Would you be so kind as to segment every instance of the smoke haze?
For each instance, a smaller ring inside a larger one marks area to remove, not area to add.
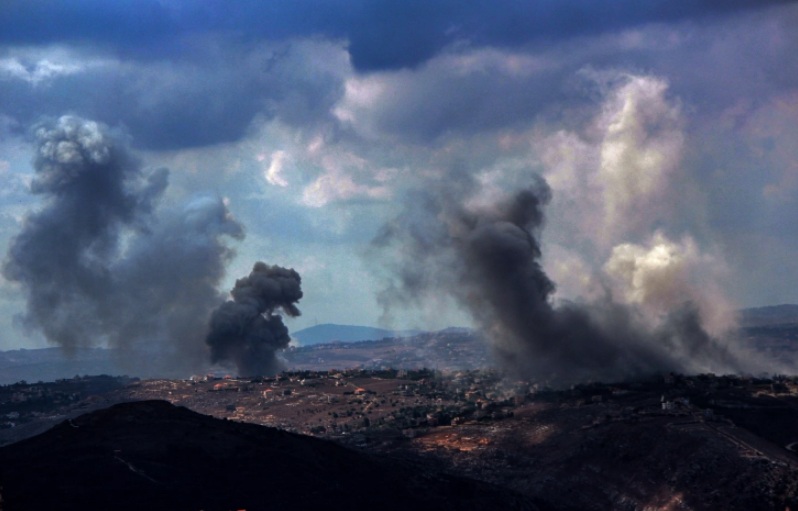
[[[447,293],[467,309],[491,344],[498,359],[514,375],[537,378],[559,384],[590,379],[617,379],[649,374],[658,371],[699,371],[710,367],[717,371],[738,371],[742,369],[741,361],[724,345],[704,330],[698,308],[687,299],[654,318],[647,317],[643,308],[615,301],[609,290],[603,299],[588,303],[567,303],[554,307],[552,297],[556,287],[540,266],[541,251],[538,237],[543,225],[543,208],[551,199],[551,190],[542,178],[535,178],[531,186],[488,206],[466,207],[467,197],[451,195],[449,189],[426,193],[423,220],[418,217],[418,202],[413,202],[413,209],[393,221],[375,242],[381,254],[395,251],[401,255],[395,261],[396,279],[380,297],[385,307],[422,301],[426,296]],[[652,287],[649,281],[640,285]]]
[[[544,178],[528,170],[499,183],[491,171],[469,170],[462,166],[451,169],[440,179],[422,181],[418,190],[408,195],[405,208],[375,239],[373,256],[388,260],[389,280],[379,299],[388,313],[397,306],[428,307],[447,295],[466,310],[492,346],[498,360],[512,373],[562,383],[592,379],[618,379],[664,371],[695,372],[733,372],[761,370],[767,367],[732,344],[727,335],[733,326],[732,309],[715,281],[722,275],[723,259],[711,248],[701,247],[687,231],[676,240],[657,226],[678,225],[683,191],[679,186],[683,130],[680,105],[666,96],[667,83],[657,78],[622,75],[604,79],[605,102],[586,134],[559,132],[541,142],[544,170],[558,188],[553,192]],[[560,235],[553,244],[555,256],[545,259],[542,250],[544,208],[554,206]],[[544,262],[583,297],[575,301],[557,301],[555,281],[544,270]],[[700,203],[693,203],[691,211],[700,215]],[[569,251],[568,242],[580,250]]]
[[[344,1],[252,2],[146,2],[85,0],[77,7],[50,0],[6,0],[0,14],[0,242],[8,255],[0,289],[0,349],[41,347],[44,336],[64,345],[160,346],[152,360],[210,360],[207,338],[210,315],[228,297],[223,293],[257,261],[286,261],[302,275],[304,315],[289,324],[301,329],[319,323],[376,324],[384,310],[375,298],[388,274],[394,275],[381,299],[391,328],[437,330],[450,326],[500,325],[495,312],[466,305],[485,292],[460,266],[481,263],[464,237],[524,240],[501,212],[522,190],[538,190],[535,173],[548,182],[550,198],[538,196],[545,223],[532,227],[537,265],[553,288],[540,287],[537,300],[552,309],[577,308],[599,332],[617,323],[648,335],[656,361],[701,371],[735,366],[666,347],[677,342],[662,328],[692,314],[708,338],[723,348],[739,308],[798,302],[798,222],[798,66],[790,66],[798,45],[798,3],[794,0],[664,2],[652,0],[525,2],[402,2],[376,0],[343,9]],[[73,130],[72,136],[32,138],[38,122],[66,113],[91,119],[131,135],[116,142],[108,128],[56,121],[39,126],[45,131]],[[375,249],[371,273],[359,257],[382,226],[398,215]],[[105,168],[105,178],[80,179],[92,166]],[[509,358],[523,358],[518,343],[508,342]],[[140,165],[126,148],[129,143],[153,169]],[[756,371],[748,356],[734,356],[745,370]],[[34,151],[43,155],[35,172],[30,160]],[[13,319],[24,310],[29,331]],[[219,279],[227,263],[237,265],[233,273]],[[612,337],[623,354],[630,343]],[[486,224],[475,231],[467,218]]]
[[[288,330],[277,312],[281,311],[292,318],[301,314],[295,304],[303,297],[300,275],[294,270],[257,262],[248,276],[237,280],[231,294],[232,300],[227,301],[214,311],[210,321],[210,331],[206,340],[210,347],[213,362],[234,362],[241,376],[255,376],[278,372],[282,367],[275,353],[287,347],[290,341]]]
[[[37,148],[31,192],[43,197],[43,208],[26,216],[21,232],[12,240],[3,269],[4,278],[19,284],[27,300],[23,322],[30,328],[40,330],[48,340],[69,350],[82,346],[106,345],[131,352],[121,360],[132,369],[138,362],[171,374],[197,367],[208,357],[201,340],[206,332],[208,315],[221,300],[216,288],[233,253],[223,242],[225,238],[242,239],[243,229],[220,198],[198,197],[181,206],[160,210],[156,206],[168,184],[168,170],[145,171],[137,160],[101,124],[67,115],[35,129]],[[136,360],[137,347],[149,351],[146,360]]]

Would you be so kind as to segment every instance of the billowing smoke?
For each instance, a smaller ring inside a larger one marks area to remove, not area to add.
[[[211,349],[212,362],[234,361],[240,375],[253,376],[273,373],[279,370],[281,365],[276,355],[277,351],[286,348],[291,340],[288,331],[277,311],[281,311],[291,317],[300,316],[296,303],[303,297],[300,275],[294,270],[257,262],[249,276],[237,280],[231,293],[232,299],[225,302],[211,315],[210,328],[206,341]]]
[[[556,384],[590,379],[616,379],[662,371],[740,370],[741,364],[728,348],[704,331],[698,308],[687,298],[666,310],[653,325],[640,308],[614,301],[609,288],[605,297],[590,303],[567,303],[555,308],[551,297],[556,287],[542,269],[539,236],[544,221],[543,208],[550,200],[551,192],[544,179],[537,177],[531,186],[490,205],[469,206],[469,195],[457,195],[458,187],[430,187],[423,193],[424,201],[412,201],[412,207],[386,227],[376,242],[382,254],[399,254],[394,267],[396,278],[381,298],[385,306],[401,303],[418,303],[430,294],[449,293],[470,312],[505,368],[516,375],[536,377]],[[474,188],[462,185],[467,176],[458,175],[460,193]]]
[[[711,335],[718,336],[729,334],[730,325],[734,322],[732,308],[724,298],[724,294],[719,288],[718,281],[722,275],[724,266],[719,257],[701,250],[693,238],[688,235],[678,242],[671,241],[662,232],[655,232],[645,245],[624,242],[615,246],[603,268],[607,285],[611,288],[616,299],[637,307],[651,324],[678,308],[686,301],[690,301],[702,318],[704,327]]]
[[[35,173],[30,192],[42,196],[43,206],[25,218],[21,231],[12,241],[2,270],[6,279],[20,284],[28,302],[23,320],[28,327],[41,331],[49,341],[71,350],[77,347],[106,345],[130,352],[121,358],[135,370],[135,353],[142,353],[148,369],[177,374],[200,366],[206,358],[206,348],[202,343],[210,313],[222,299],[216,289],[234,252],[223,243],[224,238],[243,238],[243,228],[230,214],[222,198],[200,196],[173,210],[156,208],[169,183],[166,169],[147,171],[102,125],[76,117],[66,116],[36,129],[37,150],[34,162]]]
[[[656,77],[609,73],[594,73],[606,95],[600,109],[583,131],[534,134],[537,156],[554,193],[544,179],[530,172],[528,189],[517,190],[521,172],[503,176],[495,170],[482,172],[456,167],[442,170],[443,180],[420,182],[419,190],[408,195],[405,209],[375,241],[379,258],[387,258],[392,277],[380,298],[386,310],[400,304],[424,307],[448,294],[471,315],[502,362],[512,372],[562,383],[593,378],[612,379],[668,370],[691,372],[757,371],[765,368],[753,356],[743,356],[725,335],[733,325],[732,309],[718,285],[724,266],[722,255],[712,250],[711,237],[706,235],[700,244],[689,230],[702,231],[701,193],[693,190],[682,166],[684,118],[680,104],[667,96],[667,82]],[[548,237],[549,257],[542,258],[543,207],[554,207],[556,231]],[[578,301],[565,301],[544,268],[553,271]]]

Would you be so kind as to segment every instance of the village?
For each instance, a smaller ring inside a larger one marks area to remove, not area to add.
[[[469,424],[487,424],[518,416],[523,417],[543,408],[581,409],[580,428],[596,427],[609,422],[667,418],[677,424],[734,424],[732,418],[759,410],[774,411],[791,409],[798,392],[798,379],[782,377],[767,378],[703,375],[688,377],[671,373],[641,381],[611,384],[593,383],[576,385],[564,390],[555,390],[536,383],[508,380],[495,370],[465,370],[457,371],[390,369],[375,370],[350,369],[322,371],[289,371],[275,376],[245,379],[209,374],[182,380],[143,380],[125,377],[87,376],[35,384],[24,382],[0,387],[0,429],[6,430],[41,420],[56,420],[75,412],[114,402],[160,399],[215,417],[276,427],[289,431],[328,438],[356,445],[420,437],[434,429]]]
[[[556,390],[539,383],[510,379],[494,370],[352,369],[317,371],[305,370],[284,372],[271,377],[239,378],[229,375],[211,374],[176,380],[83,375],[48,383],[20,383],[0,387],[0,446],[24,439],[86,412],[126,401],[163,400],[224,420],[258,424],[333,441],[365,452],[424,462],[452,473],[504,486],[528,495],[554,494],[570,487],[584,490],[584,509],[605,509],[624,499],[649,503],[665,483],[674,491],[685,488],[706,498],[706,507],[723,506],[726,493],[700,493],[719,477],[731,487],[742,478],[754,478],[759,486],[746,489],[754,500],[765,495],[775,503],[787,493],[798,491],[798,457],[792,451],[798,440],[798,378],[660,374],[647,379],[610,384],[587,383]],[[598,491],[614,501],[592,504],[588,496]],[[632,483],[627,480],[629,473],[637,474]]]

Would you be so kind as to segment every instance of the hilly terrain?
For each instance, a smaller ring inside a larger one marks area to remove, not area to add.
[[[272,377],[245,379],[204,377],[188,380],[143,380],[106,377],[84,377],[50,383],[0,386],[0,491],[5,509],[221,509],[533,509],[567,511],[642,510],[748,511],[798,509],[798,377],[759,378],[735,376],[665,374],[640,381],[583,384],[557,391],[529,382],[507,380],[495,371],[350,370],[288,372]]]
[[[429,368],[447,370],[486,368],[494,366],[488,345],[475,331],[464,328],[449,328],[437,332],[395,331],[363,326],[323,324],[294,332],[292,336],[299,342],[299,346],[291,346],[279,354],[287,370],[320,370],[354,368],[377,369],[384,368],[407,369]],[[50,381],[82,375],[107,374],[146,378],[166,377],[155,367],[126,368],[124,363],[129,357],[118,350],[97,348],[80,348],[68,355],[60,348],[0,350],[0,386],[22,381]],[[735,334],[741,343],[789,367],[798,359],[798,305],[781,305],[738,310],[738,328]],[[209,365],[196,371],[228,373],[228,369]]]
[[[737,312],[738,321],[741,327],[753,327],[773,325],[798,324],[798,305],[794,304],[782,304],[780,305],[768,306],[743,309]]]
[[[739,334],[745,344],[764,354],[770,359],[780,362],[786,367],[795,367],[798,360],[798,305],[790,304],[744,309],[738,313]]]
[[[63,422],[46,433],[0,449],[0,492],[3,510],[111,509],[116,510],[201,510],[344,509],[357,510],[456,509],[539,509],[528,499],[489,484],[442,474],[422,464],[387,460],[357,452],[331,442],[256,425],[216,419],[161,401],[123,403]]]
[[[292,334],[300,346],[291,346],[280,354],[284,368],[290,370],[318,370],[354,368],[375,369],[385,368],[410,369],[430,368],[447,370],[489,368],[494,366],[488,345],[472,330],[464,328],[449,328],[436,332],[420,332],[412,330],[394,331],[365,326],[324,324],[300,330]],[[79,348],[69,355],[59,348],[0,350],[0,385],[6,385],[20,381],[50,381],[77,376],[94,374],[125,375],[143,378],[164,377],[151,367],[126,368],[124,363],[129,357],[117,350],[98,348]],[[798,305],[786,304],[740,310],[737,316],[739,327],[736,334],[744,344],[787,366],[793,365],[798,358]],[[196,371],[228,373],[229,369],[209,365]]]
[[[303,346],[336,342],[351,342],[371,340],[377,340],[387,338],[398,338],[416,335],[421,332],[415,330],[397,331],[365,326],[330,324],[320,324],[292,333],[292,338],[296,339]]]
[[[62,348],[53,347],[40,349],[23,349],[0,352],[0,384],[11,384],[22,380],[33,381],[51,381],[76,375],[91,374],[119,374],[111,350],[96,348],[80,348],[70,355],[66,355]]]

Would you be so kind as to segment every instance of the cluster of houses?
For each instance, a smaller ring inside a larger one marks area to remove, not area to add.
[[[133,380],[127,377],[115,377],[104,375],[99,376],[78,376],[68,379],[63,379],[52,382],[44,382],[30,383],[22,381],[10,385],[0,386],[0,429],[10,429],[29,422],[53,415],[53,410],[73,407],[90,396],[102,393],[108,390],[122,388]]]

